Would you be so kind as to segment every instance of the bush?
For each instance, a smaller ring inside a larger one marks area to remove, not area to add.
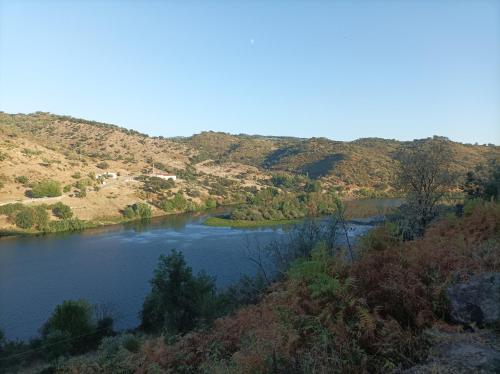
[[[80,198],[85,198],[87,196],[87,192],[86,188],[84,188],[80,190],[75,193],[75,197]]]
[[[122,214],[127,218],[131,219],[135,218],[148,219],[152,217],[152,212],[151,208],[148,204],[139,202],[129,206],[128,206],[123,210]]]
[[[59,182],[52,180],[46,180],[38,183],[34,185],[31,191],[31,196],[34,198],[52,197],[61,196],[61,185]]]
[[[156,332],[164,330],[170,334],[185,333],[213,319],[219,311],[217,307],[219,301],[215,292],[214,280],[205,274],[193,275],[192,270],[186,263],[181,252],[173,250],[169,256],[161,255],[151,283],[152,287],[150,294],[146,297],[141,314],[141,327],[147,331]]]
[[[206,199],[205,206],[208,210],[209,209],[215,208],[217,205],[217,201],[214,199],[208,199],[207,201]]]
[[[63,192],[66,193],[71,191],[72,186],[70,185],[65,185],[63,189]]]
[[[49,221],[49,217],[47,211],[47,206],[45,205],[39,205],[41,206],[36,206],[32,208],[34,213],[34,222],[37,228],[37,229],[42,230],[45,228]]]
[[[0,208],[0,214],[8,215],[10,216],[14,213],[24,208],[24,205],[21,203],[12,203],[14,204],[9,204],[1,205]]]
[[[99,162],[96,166],[101,169],[107,169],[109,168],[109,164],[107,162],[103,161],[104,162]]]
[[[58,232],[75,231],[79,231],[85,229],[86,227],[85,221],[80,220],[76,218],[71,219],[65,219],[58,221],[50,221],[44,231],[49,232]]]
[[[23,175],[24,176],[19,176],[15,178],[16,182],[17,182],[23,185],[27,185],[29,182],[29,181],[28,177]]]
[[[175,187],[175,182],[172,180],[166,180],[158,177],[142,176],[137,179],[143,181],[144,185],[143,187],[144,191],[149,192],[156,193]]]
[[[95,347],[95,337],[92,335],[96,333],[96,324],[92,316],[92,308],[90,304],[83,300],[72,301],[68,300],[57,306],[50,318],[43,326],[41,330],[42,338],[46,344],[47,353],[52,357],[56,357],[68,353],[72,354],[81,353]],[[58,340],[62,344],[53,345]]]
[[[158,204],[159,208],[167,212],[176,211],[185,211],[188,205],[188,202],[181,193],[176,193],[174,197],[171,199],[167,199],[161,200]]]
[[[72,213],[71,207],[60,202],[58,202],[52,206],[52,211],[55,216],[62,219],[68,219],[72,217],[73,215],[73,211]]]
[[[33,227],[35,223],[35,216],[34,211],[32,208],[28,208],[26,207],[19,211],[15,216],[15,222],[16,226],[17,226],[24,229],[28,229]]]

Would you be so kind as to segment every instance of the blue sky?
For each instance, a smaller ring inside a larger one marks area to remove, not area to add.
[[[0,110],[11,113],[45,111],[113,123],[150,134],[167,136],[188,135],[206,130],[269,135],[320,136],[341,140],[373,136],[409,140],[438,134],[458,141],[500,144],[500,1],[402,1],[108,1],[49,1],[0,0]]]

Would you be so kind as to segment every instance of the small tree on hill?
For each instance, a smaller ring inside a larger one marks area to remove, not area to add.
[[[450,189],[452,178],[449,169],[452,158],[451,150],[448,144],[440,139],[435,138],[431,140],[414,143],[402,149],[397,156],[399,167],[397,174],[397,183],[401,190],[406,193],[407,204],[403,208],[405,223],[402,228],[403,239],[411,239],[416,236],[421,236],[428,225],[437,214],[437,204],[445,192]]]

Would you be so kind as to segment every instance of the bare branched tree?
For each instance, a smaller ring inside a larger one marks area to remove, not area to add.
[[[398,153],[397,158],[400,164],[397,177],[397,184],[402,191],[406,193],[407,204],[405,213],[407,224],[403,234],[404,239],[410,239],[416,236],[421,236],[428,225],[437,214],[437,204],[444,194],[451,187],[452,177],[450,170],[450,166],[452,159],[452,153],[449,144],[445,140],[436,137],[432,139],[413,143],[405,147]]]
[[[334,214],[334,219],[340,227],[342,230],[345,236],[346,242],[346,244],[351,262],[354,260],[353,252],[348,233],[349,229],[345,215],[345,213],[346,209],[344,204],[342,203],[340,199],[337,199],[336,204],[336,210]]]

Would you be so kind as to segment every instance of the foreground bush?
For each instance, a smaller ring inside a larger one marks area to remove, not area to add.
[[[83,300],[72,301],[68,300],[57,306],[52,315],[42,328],[42,337],[45,348],[49,356],[55,358],[67,354],[81,353],[97,347],[100,338],[97,321],[93,317],[92,306],[87,302]]]
[[[144,303],[141,315],[142,321],[141,326],[145,331],[156,332],[165,331],[171,334],[184,333],[212,319],[217,310],[217,298],[214,280],[203,273],[193,275],[192,270],[186,263],[182,254],[174,250],[170,255],[160,257],[154,276],[151,282],[152,288]]]

